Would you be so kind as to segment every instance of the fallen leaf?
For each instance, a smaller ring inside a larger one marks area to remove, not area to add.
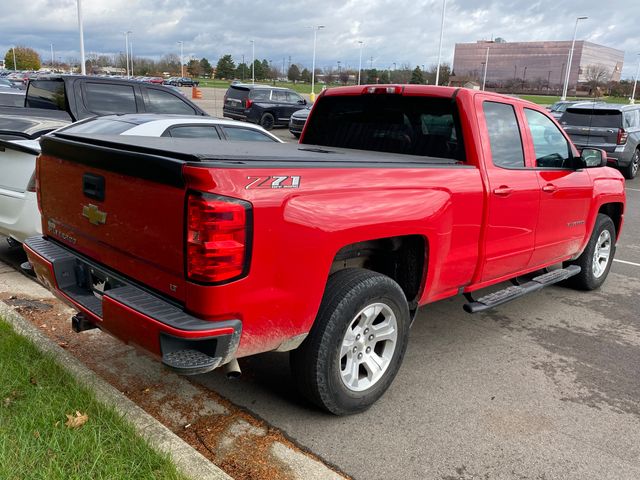
[[[69,428],[78,428],[85,424],[88,420],[88,415],[80,413],[79,411],[75,411],[75,416],[73,415],[66,414],[67,420],[64,424]]]
[[[37,385],[37,381],[35,377],[31,376],[33,377],[30,377],[30,383],[33,385]]]
[[[40,436],[40,432],[36,430],[36,431],[33,432],[33,434],[34,438],[39,439],[41,435]]]

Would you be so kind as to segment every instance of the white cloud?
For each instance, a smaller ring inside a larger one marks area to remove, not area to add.
[[[310,25],[326,25],[318,34],[317,64],[322,67],[336,65],[339,60],[343,66],[357,67],[359,48],[358,40],[364,41],[363,64],[368,66],[372,56],[374,67],[385,68],[393,64],[428,65],[436,62],[442,0],[371,0],[367,2],[329,0],[319,3],[315,1],[277,2],[238,0],[83,0],[86,52],[115,53],[124,50],[124,31],[131,29],[135,55],[158,57],[166,53],[178,53],[177,41],[184,41],[185,55],[208,58],[214,64],[222,54],[231,53],[237,61],[251,56],[250,40],[254,38],[257,58],[270,60],[279,65],[284,57],[310,67],[313,35]],[[590,19],[580,23],[578,38],[625,50],[626,58],[623,78],[634,75],[640,44],[640,34],[637,27],[640,5],[636,0],[619,0],[614,7],[597,0],[574,0],[506,1],[448,0],[442,60],[452,61],[454,44],[500,36],[509,41],[564,40],[572,38],[575,16],[588,15]],[[61,58],[78,57],[76,0],[32,0],[28,1],[4,0],[3,14],[0,18],[0,55],[14,44],[32,46],[48,59],[51,42]]]

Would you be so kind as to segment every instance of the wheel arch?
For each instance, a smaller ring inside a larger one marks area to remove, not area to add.
[[[429,248],[428,239],[422,235],[399,235],[401,236],[386,237],[360,241],[346,245],[339,249],[333,259],[329,275],[344,269],[356,267],[363,268],[383,274],[391,278],[399,284],[404,293],[412,313],[416,311],[419,299],[426,283]]]
[[[622,225],[624,209],[624,204],[621,202],[612,202],[603,204],[599,208],[598,213],[604,214],[610,217],[614,224],[616,231],[616,239],[619,238],[620,233]]]

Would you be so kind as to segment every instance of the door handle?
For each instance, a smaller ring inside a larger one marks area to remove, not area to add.
[[[513,191],[513,189],[507,186],[503,185],[493,190],[493,193],[498,196],[506,196],[510,195]]]
[[[552,184],[548,184],[542,187],[542,191],[549,193],[553,193],[557,191],[558,189],[558,187]]]

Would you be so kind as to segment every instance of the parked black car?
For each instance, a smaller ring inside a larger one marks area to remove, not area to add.
[[[559,121],[562,126],[578,148],[589,147],[600,148],[607,152],[608,162],[620,169],[626,179],[632,179],[637,175],[640,165],[640,105],[632,105],[598,103],[575,105],[568,108]]]
[[[285,88],[254,84],[236,84],[229,87],[224,97],[223,116],[234,119],[247,121],[260,124],[264,128],[268,130],[276,126],[287,126],[292,114],[307,104],[306,100],[293,90]]]
[[[181,87],[185,86],[186,87],[191,87],[196,86],[196,88],[199,84],[199,81],[193,79],[189,77],[177,77],[170,79],[171,80],[165,83],[167,83],[170,85]]]
[[[300,137],[310,113],[310,108],[306,108],[304,109],[298,110],[293,113],[290,118],[289,125],[289,130],[296,138]]]

